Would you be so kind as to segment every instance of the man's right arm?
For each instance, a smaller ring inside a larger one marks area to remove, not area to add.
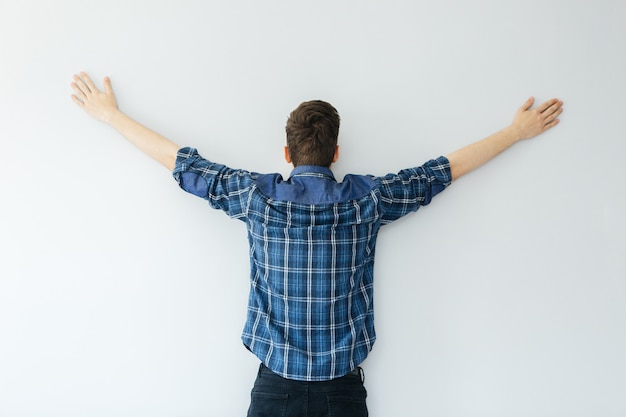
[[[97,88],[87,74],[83,72],[78,75],[74,75],[71,85],[75,93],[71,97],[75,103],[91,116],[110,125],[144,153],[159,162],[171,171],[174,169],[179,146],[168,139],[142,125],[125,114],[118,109],[117,103],[109,77],[105,78],[104,82],[105,90],[101,91]]]

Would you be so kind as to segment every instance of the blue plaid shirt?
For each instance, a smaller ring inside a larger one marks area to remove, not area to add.
[[[250,292],[246,322],[242,335],[243,343],[272,371],[288,379],[311,381],[331,380],[347,374],[365,360],[375,341],[373,298],[373,273],[376,238],[379,228],[427,204],[451,182],[450,164],[444,156],[420,166],[381,177],[349,175],[339,184],[328,168],[316,166],[298,166],[286,182],[279,174],[260,174],[231,168],[205,160],[192,147],[179,150],[173,175],[182,189],[207,200],[211,207],[225,211],[229,216],[246,222],[250,249]]]

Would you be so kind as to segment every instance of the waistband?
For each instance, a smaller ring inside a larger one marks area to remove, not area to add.
[[[358,377],[363,384],[365,377],[362,367],[358,367],[353,370],[347,374],[341,377],[336,378],[330,381],[339,380],[345,378],[351,378]],[[286,381],[301,382],[306,382],[304,381],[297,381],[288,379],[281,376],[277,374],[272,371],[265,365],[261,362],[258,372],[259,376],[263,374],[267,375],[271,375],[282,379]],[[321,383],[329,381],[316,381]],[[317,383],[315,382],[308,382],[311,383]]]

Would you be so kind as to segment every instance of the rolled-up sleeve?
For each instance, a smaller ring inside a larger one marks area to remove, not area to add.
[[[256,174],[243,170],[232,169],[224,165],[215,163],[202,158],[196,149],[187,147],[178,150],[173,176],[183,190],[206,200],[212,208],[223,210],[232,218],[241,218],[245,216],[245,212],[248,193],[254,184]]]
[[[429,204],[433,197],[445,189],[452,181],[449,161],[446,157],[442,156],[436,159],[431,160],[419,167],[405,169],[397,173],[375,178],[381,193],[381,206],[383,210],[382,224],[389,223],[411,212],[415,211],[421,206]]]

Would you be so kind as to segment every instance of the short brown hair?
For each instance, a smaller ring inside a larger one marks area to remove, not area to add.
[[[301,103],[290,115],[287,121],[286,128],[287,144],[291,160],[294,166],[305,165],[313,165],[329,167],[333,161],[338,138],[340,119],[338,112],[331,104],[320,100],[314,100]]]

